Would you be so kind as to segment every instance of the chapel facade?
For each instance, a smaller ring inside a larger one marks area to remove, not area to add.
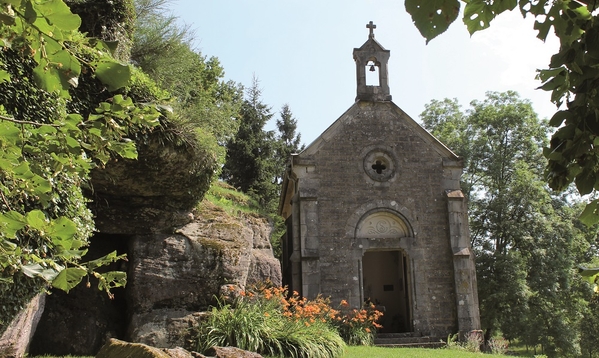
[[[381,332],[396,333],[409,332],[437,337],[446,337],[450,333],[463,333],[480,329],[479,311],[474,259],[470,244],[466,199],[460,189],[462,163],[457,156],[392,102],[389,87],[387,66],[390,53],[374,39],[374,26],[370,21],[368,41],[353,51],[357,77],[357,95],[355,103],[301,153],[292,155],[283,183],[279,212],[286,221],[287,231],[283,238],[283,279],[285,284],[305,297],[330,296],[333,303],[346,299],[352,307],[358,308],[370,301],[384,312]],[[376,72],[375,84],[366,83],[367,72]]]

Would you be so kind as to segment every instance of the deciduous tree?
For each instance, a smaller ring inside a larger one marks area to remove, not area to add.
[[[544,40],[552,30],[560,40],[560,50],[550,59],[549,68],[539,71],[538,78],[542,81],[541,89],[552,92],[551,100],[557,105],[566,104],[551,119],[549,124],[556,128],[549,144],[545,147],[544,154],[548,161],[546,168],[546,180],[553,189],[564,190],[570,183],[575,183],[578,191],[583,196],[599,189],[599,153],[597,146],[599,142],[599,102],[596,89],[599,78],[599,15],[592,12],[599,6],[598,1],[586,0],[542,1],[522,0],[443,0],[437,1],[415,0],[405,0],[406,9],[411,15],[416,26],[428,42],[446,30],[457,18],[460,12],[460,6],[464,2],[463,21],[471,34],[489,27],[494,18],[504,12],[518,8],[524,18],[529,15],[535,18],[534,28],[539,39]],[[581,221],[589,225],[599,222],[599,199],[593,199],[580,216]]]
[[[577,353],[578,319],[586,304],[584,298],[589,288],[575,272],[576,263],[582,260],[589,247],[587,233],[590,239],[593,235],[576,225],[575,212],[565,197],[551,196],[543,178],[544,161],[541,148],[546,144],[547,125],[539,120],[529,101],[520,99],[515,92],[498,93],[489,91],[485,100],[472,102],[469,110],[462,112],[456,100],[432,101],[421,115],[426,128],[451,147],[455,145],[464,161],[463,187],[469,198],[469,210],[472,245],[477,257],[477,276],[482,323],[488,338],[499,330],[509,339],[517,338],[531,345],[542,344],[548,355]]]

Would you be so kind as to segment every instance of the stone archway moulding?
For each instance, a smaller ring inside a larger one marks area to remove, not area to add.
[[[417,234],[414,226],[415,221],[412,217],[410,210],[404,206],[400,206],[396,201],[390,200],[380,200],[369,203],[363,205],[348,218],[345,229],[345,234],[347,238],[355,239],[369,237],[383,238],[390,237],[391,231],[398,231],[400,235],[392,235],[392,237],[413,237]],[[368,236],[358,236],[369,232]],[[379,229],[377,235],[377,223]],[[370,227],[374,224],[374,229]]]
[[[400,238],[410,236],[411,231],[407,223],[396,214],[387,210],[377,211],[368,214],[364,219],[360,221],[356,230],[356,238],[359,239],[368,238],[372,239],[381,238]]]

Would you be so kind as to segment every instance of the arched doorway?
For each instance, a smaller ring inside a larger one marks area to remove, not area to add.
[[[384,314],[379,323],[384,326],[379,332],[386,333],[399,333],[412,331],[411,318],[411,304],[409,284],[408,265],[408,261],[406,255],[402,252],[398,250],[390,251],[369,251],[365,253],[362,259],[362,271],[363,290],[365,301],[374,303],[378,310],[382,310]]]
[[[413,332],[412,319],[412,283],[409,257],[405,248],[402,244],[402,239],[413,238],[413,232],[406,219],[397,212],[385,209],[376,209],[365,214],[358,224],[356,230],[356,238],[363,253],[361,263],[361,296],[364,301],[374,303],[384,314],[380,322],[383,326],[380,332],[387,333]]]

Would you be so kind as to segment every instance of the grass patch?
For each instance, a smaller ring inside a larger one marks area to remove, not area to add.
[[[211,186],[200,205],[199,210],[209,207],[217,207],[232,216],[241,216],[241,214],[248,214],[258,216],[262,213],[259,205],[256,200],[245,194],[236,190],[231,186],[224,182],[220,181],[215,181]]]
[[[205,195],[203,201],[197,206],[197,214],[206,219],[210,219],[211,217],[227,215],[232,218],[245,218],[250,217],[267,219],[273,225],[273,230],[270,240],[275,257],[281,260],[282,251],[280,238],[285,232],[285,226],[283,218],[278,215],[274,212],[268,212],[268,208],[263,207],[251,196],[237,190],[230,185],[222,181],[214,181]]]
[[[462,351],[445,349],[406,348],[389,348],[381,347],[359,346],[348,346],[342,358],[362,358],[366,357],[389,358],[472,358],[492,358],[510,357],[505,355],[495,355],[480,353],[474,353]]]

